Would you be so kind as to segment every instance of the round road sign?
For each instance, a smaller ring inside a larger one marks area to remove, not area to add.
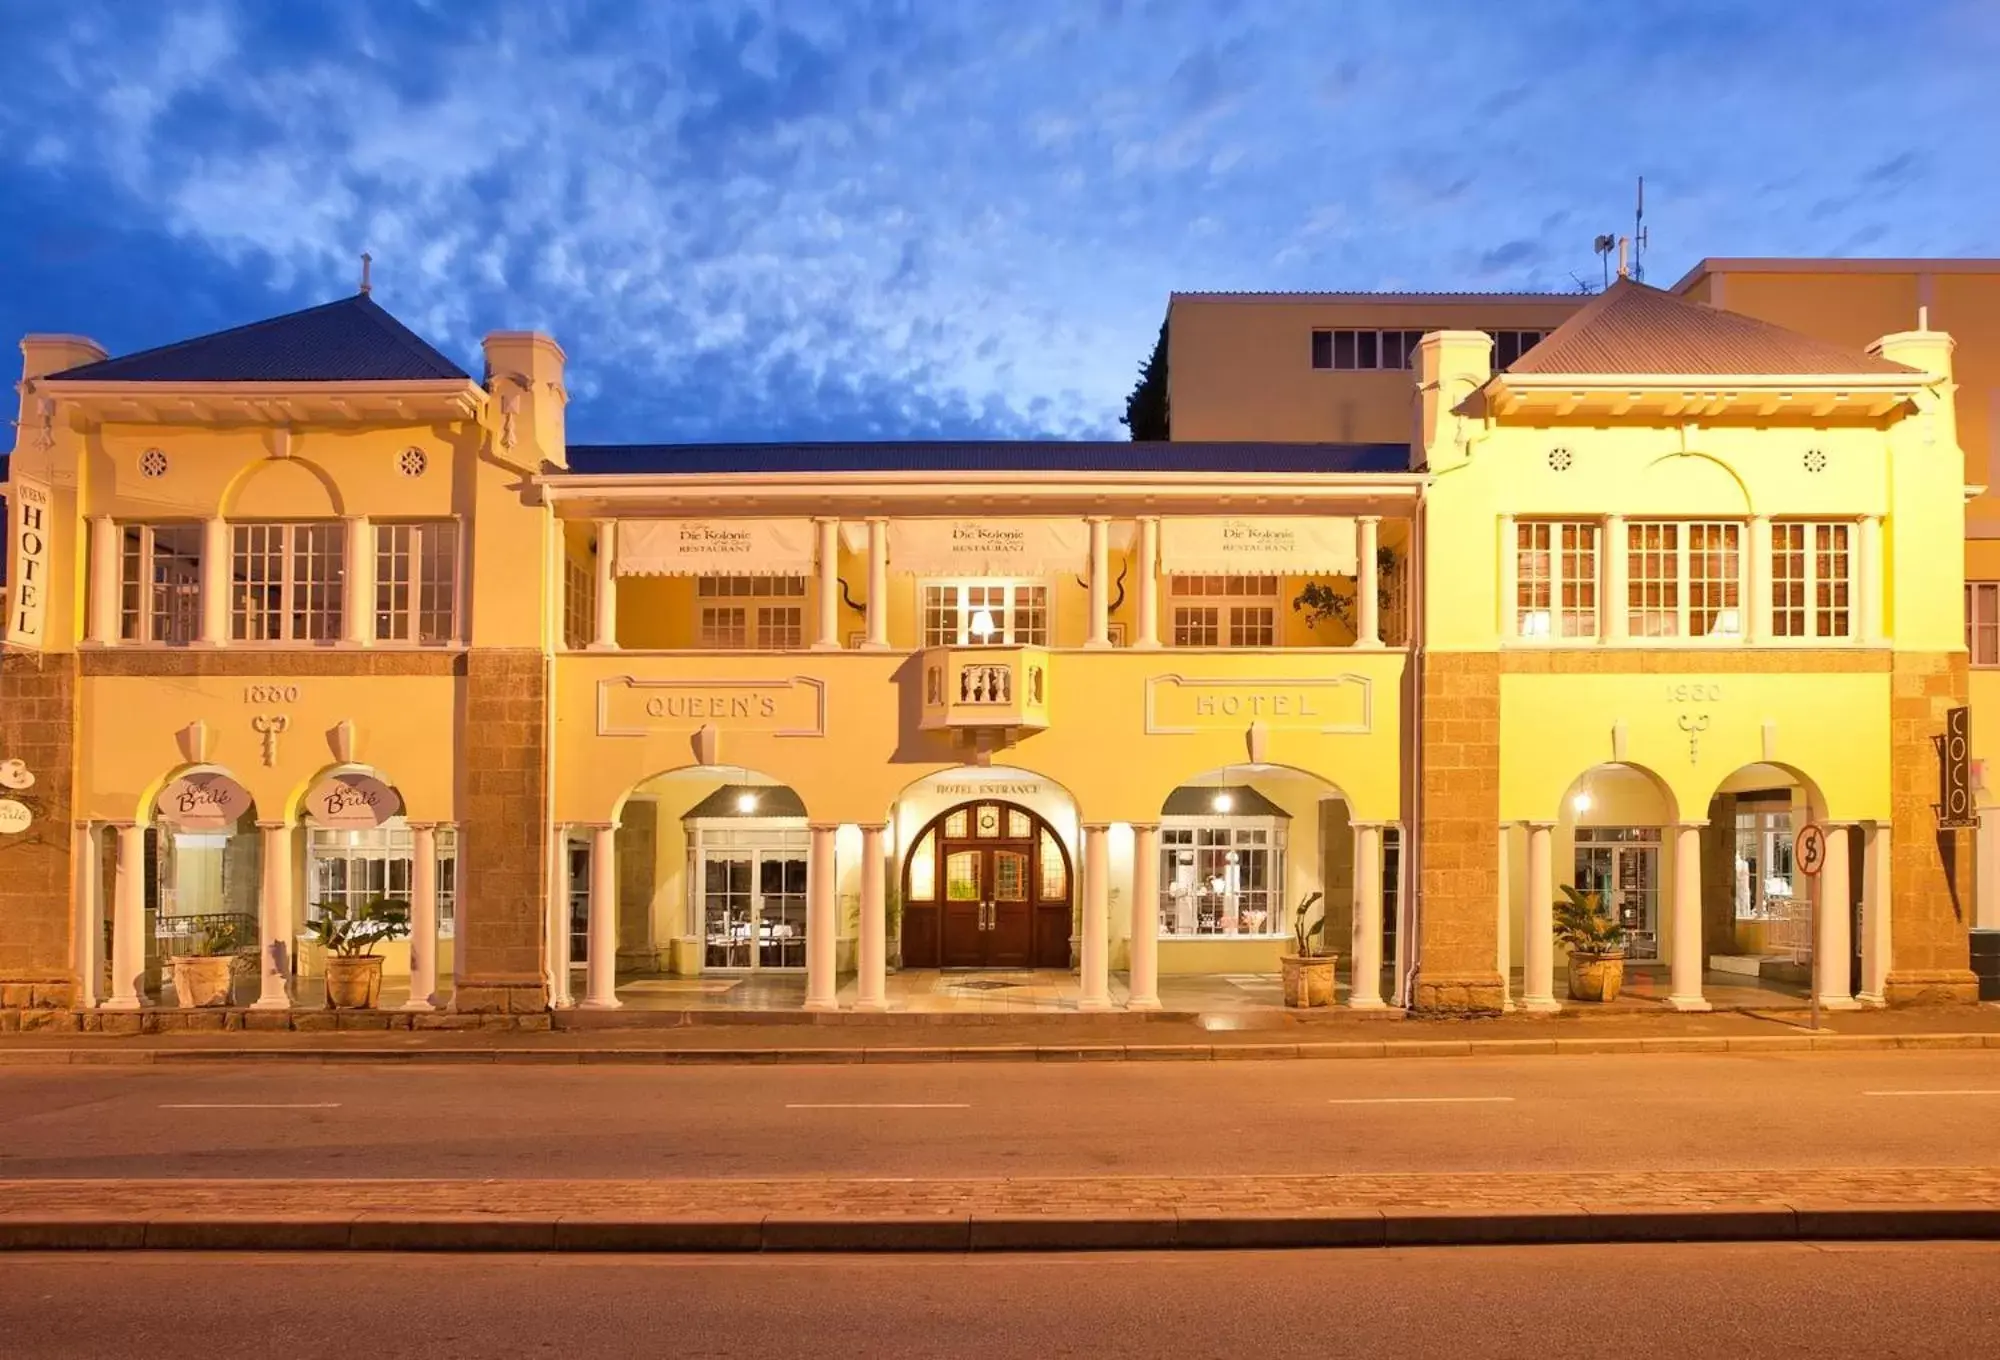
[[[1795,837],[1793,850],[1795,868],[1809,876],[1817,876],[1823,868],[1827,852],[1825,828],[1815,823],[1809,823],[1800,828]]]

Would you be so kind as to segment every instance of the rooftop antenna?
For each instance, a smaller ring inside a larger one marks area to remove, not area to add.
[[[1616,247],[1616,238],[1609,234],[1601,234],[1594,238],[1593,250],[1599,255],[1602,267],[1603,287],[1608,288],[1610,280],[1610,256]]]
[[[1644,209],[1644,179],[1641,175],[1637,181],[1637,189],[1631,277],[1637,281],[1644,281],[1643,255],[1648,243],[1648,235],[1643,223]]]
[[[360,294],[367,295],[372,291],[371,275],[372,255],[364,251],[361,256],[361,267]]]

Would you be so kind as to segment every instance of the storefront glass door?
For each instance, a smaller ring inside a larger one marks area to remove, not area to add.
[[[1574,881],[1580,891],[1599,893],[1605,908],[1613,913],[1625,930],[1628,960],[1643,962],[1659,959],[1660,831],[1655,828],[1615,828],[1595,827],[1576,830]]]
[[[798,829],[773,827],[748,828],[740,826],[712,829],[704,823],[693,851],[698,898],[695,904],[703,940],[703,967],[718,970],[804,970],[806,963],[808,872],[807,833]]]

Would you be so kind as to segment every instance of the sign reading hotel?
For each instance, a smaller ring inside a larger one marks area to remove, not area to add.
[[[782,736],[824,736],[826,727],[824,683],[808,677],[761,680],[651,680],[626,676],[598,681],[598,734],[604,736],[641,736],[666,732],[683,732],[711,726],[725,732],[751,732]]]
[[[11,480],[9,494],[8,539],[9,570],[6,579],[12,587],[3,634],[9,643],[39,650],[45,645],[47,592],[49,577],[50,496],[47,487],[17,474]]]
[[[717,519],[691,520],[620,521],[615,549],[616,568],[620,575],[810,575],[813,569],[814,537],[810,519]]]
[[[1146,731],[1151,735],[1192,733],[1218,730],[1239,731],[1258,721],[1270,730],[1312,731],[1327,734],[1363,734],[1372,730],[1372,687],[1367,677],[1351,675],[1302,679],[1212,679],[1167,675],[1148,678],[1145,689]]]
[[[1167,518],[1161,524],[1162,569],[1170,574],[1353,575],[1356,566],[1354,520],[1345,518],[1260,516],[1241,518]]]

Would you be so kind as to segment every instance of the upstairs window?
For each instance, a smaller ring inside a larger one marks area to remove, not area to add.
[[[1272,647],[1277,645],[1277,602],[1281,580],[1275,576],[1235,575],[1177,575],[1170,578],[1169,593],[1172,609],[1174,645],[1178,647]]]
[[[1314,329],[1311,334],[1311,366],[1317,370],[1403,370],[1415,364],[1419,342],[1424,332],[1418,330],[1338,329]]]
[[[2000,667],[2000,581],[1967,582],[1965,589],[1966,627],[1966,642],[1971,665],[1978,667]]]
[[[1516,635],[1524,639],[1595,638],[1598,631],[1598,524],[1586,521],[1521,522],[1516,525]]]
[[[1852,636],[1851,587],[1851,555],[1853,526],[1843,523],[1774,523],[1771,528],[1772,635],[1781,638],[1845,639]]]
[[[120,527],[120,636],[123,641],[186,645],[199,639],[201,611],[201,555],[203,531],[199,524],[154,525],[130,524]]]
[[[456,641],[457,567],[457,524],[451,520],[432,522],[376,525],[375,634],[377,640],[435,645],[448,644]]]
[[[332,642],[342,637],[345,526],[337,522],[235,524],[232,529],[232,637],[241,641]]]
[[[704,576],[697,579],[697,596],[700,601],[698,646],[712,649],[791,650],[804,646],[803,607],[807,580],[802,576]]]
[[[1039,582],[980,580],[957,582],[926,582],[921,590],[924,646],[1049,645],[1047,587]]]
[[[594,639],[596,620],[596,578],[590,564],[565,555],[564,562],[564,597],[563,640],[569,650],[585,650]]]
[[[1710,522],[1635,521],[1627,524],[1627,615],[1631,638],[1695,638],[1738,639],[1742,636],[1741,575],[1741,524]]]

